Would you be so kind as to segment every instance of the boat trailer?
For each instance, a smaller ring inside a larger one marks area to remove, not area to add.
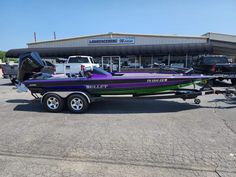
[[[174,99],[179,98],[185,101],[186,100],[193,99],[195,104],[200,104],[201,102],[201,100],[197,97],[201,96],[215,94],[223,94],[227,100],[232,100],[236,99],[236,88],[234,87],[227,88],[224,90],[214,90],[213,88],[209,87],[206,89],[207,88],[199,89],[177,89],[169,92],[165,92],[149,95],[132,95],[131,97],[125,96],[113,97],[115,96],[105,96],[101,98],[106,99],[120,99],[124,98],[125,99],[129,98],[138,99]]]
[[[205,86],[200,89],[177,89],[172,91],[159,93],[152,95],[118,95],[120,96],[110,95],[92,96],[89,94],[85,92],[79,91],[71,92],[48,92],[44,94],[41,98],[41,103],[42,103],[45,109],[51,112],[58,112],[62,111],[65,106],[65,103],[67,103],[67,107],[71,113],[81,113],[86,112],[86,111],[89,107],[91,103],[96,102],[102,100],[107,100],[126,99],[124,100],[131,99],[172,99],[179,98],[184,100],[193,99],[195,104],[200,104],[201,100],[197,97],[201,96],[213,94],[223,94],[227,100],[236,100],[236,87],[231,87],[224,90],[215,90],[209,86]],[[54,106],[61,106],[60,110],[54,111]],[[40,98],[36,93],[32,94],[36,99]],[[75,111],[75,108],[78,108],[77,111]],[[68,104],[70,103],[74,103],[72,105]],[[82,107],[83,109],[79,108]]]

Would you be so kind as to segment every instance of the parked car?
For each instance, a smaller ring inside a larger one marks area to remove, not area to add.
[[[218,75],[221,80],[226,79],[231,79],[232,84],[236,85],[236,77],[235,79],[236,73],[236,63],[230,63],[227,57],[225,56],[216,56],[211,55],[207,56],[203,56],[199,57],[193,65],[193,69],[195,73],[200,73],[210,75]]]
[[[18,66],[18,64],[11,65],[7,63],[2,65],[1,66],[2,70],[3,78],[8,79],[10,79],[13,84],[17,76]]]
[[[94,66],[99,67],[99,64],[96,64],[91,56],[71,56],[65,61],[67,62],[63,63],[55,64],[56,68],[56,69],[55,73],[58,74],[64,73],[65,74],[78,74],[84,66],[85,67],[92,67]]]

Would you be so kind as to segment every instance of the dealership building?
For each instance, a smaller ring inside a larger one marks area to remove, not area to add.
[[[216,33],[207,33],[200,36],[192,36],[166,35],[144,34],[109,33],[104,34],[92,35],[56,40],[44,41],[28,43],[28,48],[20,49],[14,49],[7,52],[7,57],[17,57],[22,53],[30,51],[38,51],[41,56],[45,58],[51,58],[56,57],[65,58],[72,55],[84,55],[93,56],[96,62],[100,63],[100,65],[104,67],[108,65],[112,67],[116,71],[129,69],[130,68],[152,68],[156,64],[162,63],[170,66],[185,67],[189,67],[196,58],[200,55],[224,55],[228,56],[230,60],[235,61],[236,57],[236,36]]]

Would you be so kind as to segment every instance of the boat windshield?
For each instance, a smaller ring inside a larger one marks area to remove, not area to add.
[[[96,74],[108,75],[112,75],[110,73],[102,69],[95,66],[93,68],[93,72],[91,73]]]

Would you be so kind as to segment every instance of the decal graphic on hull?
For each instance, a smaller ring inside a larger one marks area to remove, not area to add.
[[[104,84],[100,85],[86,85],[86,88],[89,89],[103,89],[108,87],[108,85],[102,85]]]
[[[167,79],[148,79],[147,82],[150,83],[156,83],[163,82],[167,82]]]

